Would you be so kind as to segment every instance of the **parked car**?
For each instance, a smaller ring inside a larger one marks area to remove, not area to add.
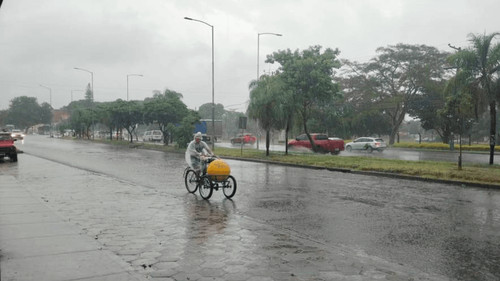
[[[234,144],[239,144],[243,143],[244,144],[248,144],[253,145],[256,141],[256,137],[251,134],[240,134],[230,139],[231,144],[236,145]]]
[[[11,133],[12,138],[16,139],[17,140],[23,140],[25,136],[22,132],[21,130],[17,129],[13,129]]]
[[[311,133],[310,135],[314,142],[316,146],[319,146],[320,152],[327,153],[335,154],[339,154],[344,148],[344,141],[339,138],[329,137],[325,134],[315,133]],[[302,134],[298,136],[293,140],[290,140],[288,143],[289,148],[293,150],[301,147],[305,148],[310,149],[312,148],[311,144],[306,134]]]
[[[151,131],[146,131],[143,136],[143,140],[144,142],[149,141],[147,142],[155,141],[159,142],[163,141],[163,135],[161,131],[159,130],[149,130]]]
[[[367,137],[360,137],[351,142],[350,142],[345,145],[345,150],[347,151],[358,150],[365,150],[370,153],[374,150],[381,152],[385,149],[387,148],[387,146],[383,139],[379,138]]]
[[[14,145],[14,141],[18,140],[13,138],[10,132],[0,132],[0,159],[4,159],[2,158],[7,157],[12,161],[10,162],[17,162],[17,149]]]

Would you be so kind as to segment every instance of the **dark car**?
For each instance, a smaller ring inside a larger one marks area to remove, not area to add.
[[[256,141],[256,137],[251,134],[240,134],[235,137],[231,138],[230,142],[234,145],[237,144],[248,144],[253,145]]]
[[[0,159],[4,159],[2,158],[7,157],[12,161],[10,162],[17,162],[17,149],[14,145],[14,141],[16,141],[9,132],[0,132]]]

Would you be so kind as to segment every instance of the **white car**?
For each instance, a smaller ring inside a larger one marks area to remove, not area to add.
[[[143,136],[143,140],[144,142],[148,141],[149,142],[154,141],[161,142],[163,139],[163,135],[161,131],[159,130],[152,130],[150,131],[146,131]]]
[[[367,137],[361,137],[356,139],[352,142],[347,143],[345,146],[345,150],[349,152],[353,150],[365,150],[370,153],[374,150],[381,152],[388,147],[387,146],[383,139],[379,138]]]

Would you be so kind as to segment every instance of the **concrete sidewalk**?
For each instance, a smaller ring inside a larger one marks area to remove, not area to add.
[[[17,280],[28,280],[47,281],[70,280],[128,281],[146,280],[143,276],[134,272],[131,266],[117,257],[112,252],[102,249],[99,243],[83,233],[73,224],[65,220],[48,208],[42,199],[35,197],[17,181],[14,176],[0,174],[0,280],[4,281]]]

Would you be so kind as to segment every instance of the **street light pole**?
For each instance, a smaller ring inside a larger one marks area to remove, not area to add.
[[[49,98],[50,103],[49,103],[51,108],[51,112],[50,127],[50,137],[54,136],[52,134],[52,109],[53,111],[52,104],[52,92],[51,88],[40,84],[38,85],[49,90],[49,96],[50,100]]]
[[[260,42],[260,36],[263,35],[267,35],[282,36],[282,34],[275,33],[271,33],[265,32],[267,33],[258,33],[257,48],[257,81],[258,81],[260,77],[259,72],[259,64],[260,60],[259,56]]]
[[[127,102],[129,99],[129,76],[138,76],[143,77],[143,75],[141,74],[127,74]]]
[[[263,35],[267,35],[282,36],[282,34],[265,32],[266,33],[258,33],[257,48],[257,83],[260,79],[259,70],[260,56],[260,36]],[[257,137],[257,150],[259,149],[260,131]]]
[[[212,150],[214,150],[215,145],[215,113],[214,92],[214,26],[207,23],[203,21],[187,17],[183,18],[187,20],[199,22],[211,27],[211,31],[212,35],[211,37],[212,41],[212,140]]]
[[[90,73],[91,77],[91,87],[92,97],[91,95],[92,102],[94,101],[94,97],[93,80],[93,72],[85,69],[74,67],[75,70],[79,70],[84,71]]]
[[[74,68],[75,70],[79,70],[84,71],[90,73],[91,77],[91,91],[92,97],[91,95],[92,108],[93,110],[94,104],[94,96],[93,79],[93,72],[86,69],[75,67]],[[94,139],[94,128],[93,111],[92,114],[92,139]]]
[[[40,84],[39,86],[40,86],[49,90],[50,103],[49,103],[51,106],[52,108],[52,92],[51,88]]]

